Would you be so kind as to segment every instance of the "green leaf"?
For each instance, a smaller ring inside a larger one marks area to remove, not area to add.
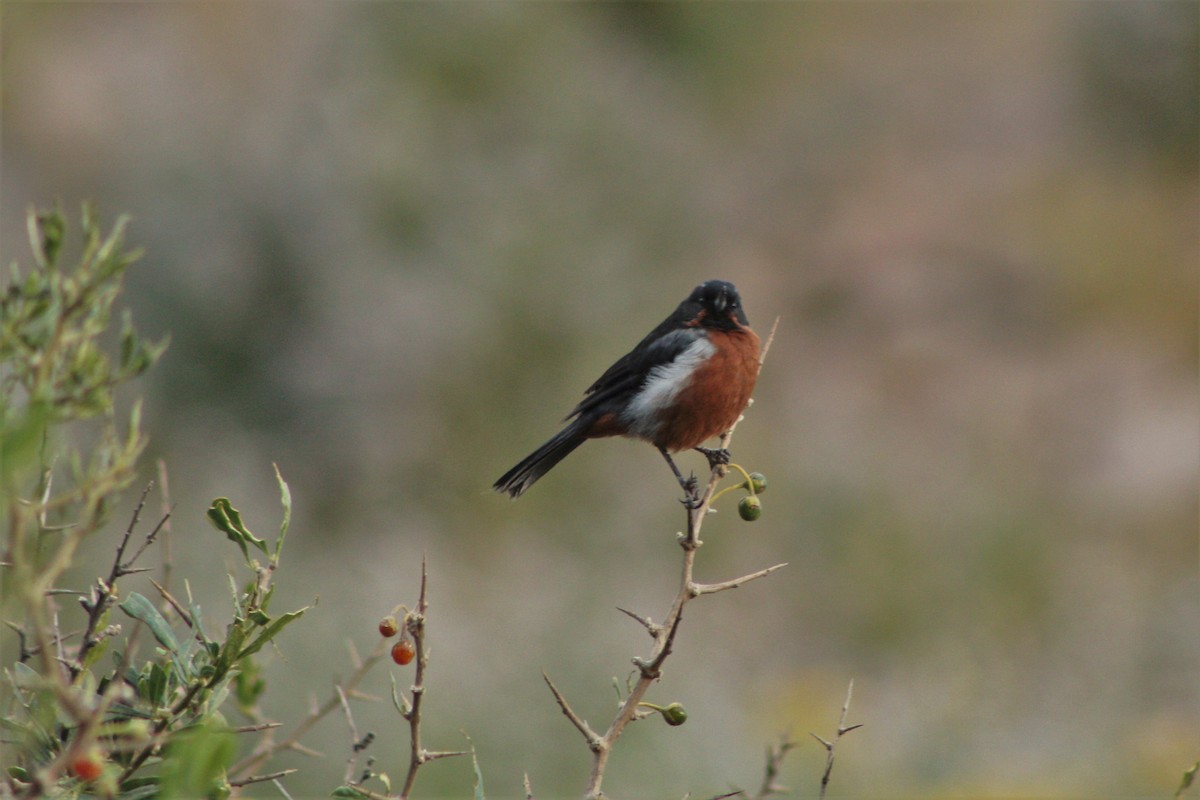
[[[243,523],[240,514],[231,504],[227,498],[222,497],[214,499],[207,512],[207,516],[216,528],[226,534],[229,539],[239,545],[247,562],[250,560],[247,545],[252,544],[267,556],[267,550],[265,542],[250,532]]]
[[[1200,761],[1197,761],[1183,773],[1181,783],[1174,796],[1178,799],[1187,789],[1191,787],[1200,768]]]
[[[146,624],[159,642],[173,654],[179,655],[179,644],[170,626],[150,601],[136,592],[132,592],[119,606],[127,615]]]
[[[221,646],[219,654],[212,665],[214,669],[212,678],[219,679],[237,662],[242,645],[246,638],[245,620],[235,619],[234,623],[228,626],[226,640]]]
[[[56,208],[55,210],[39,213],[36,218],[37,227],[41,234],[40,242],[36,242],[35,248],[40,255],[39,262],[45,267],[53,267],[56,263],[65,233],[66,224],[61,210]]]
[[[397,686],[394,674],[389,672],[391,683],[391,697],[394,707],[402,716],[407,717],[411,710],[410,704],[400,691]]]
[[[95,254],[97,265],[96,275],[101,279],[106,279],[122,271],[142,257],[142,251],[138,249],[121,253],[124,242],[125,233],[131,218],[125,214],[121,214],[117,219],[110,234],[99,246]]]
[[[131,372],[135,370],[134,357],[139,350],[140,343],[132,323],[132,317],[128,309],[124,309],[122,316],[122,324],[120,338],[120,357],[119,364],[122,371]]]
[[[158,785],[158,780],[157,776],[151,779],[153,783],[143,785],[129,790],[129,781],[122,785],[121,800],[146,800],[149,798],[156,798],[160,797],[160,789]]]
[[[102,639],[94,645],[83,658],[83,669],[90,669],[108,650],[108,639]]]
[[[478,762],[473,742],[470,737],[463,733],[470,746],[470,752],[475,779],[474,788],[474,800],[486,800],[485,796],[482,771]]]
[[[38,402],[29,404],[23,417],[11,423],[7,420],[2,421],[4,426],[0,433],[0,475],[7,476],[29,463],[36,461],[44,436],[49,415],[49,410],[46,404]]]
[[[272,562],[278,564],[282,548],[290,522],[292,503],[289,487],[282,477],[277,464],[273,464],[277,481],[279,485],[281,494],[281,504],[283,508],[283,518],[281,523],[280,534],[276,542]]]
[[[109,644],[108,637],[100,641],[90,649],[85,656],[81,666],[84,671],[89,670],[103,655],[107,651]],[[100,624],[97,628],[102,630],[106,625],[107,618],[109,612],[106,610],[102,616]]]
[[[283,614],[265,626],[262,632],[245,649],[240,652],[235,660],[240,660],[245,657],[256,653],[269,642],[288,624],[302,616],[309,606],[296,611]]]
[[[225,728],[209,722],[182,731],[172,737],[162,761],[161,784],[161,798],[193,798],[221,796],[226,785],[224,778],[225,771],[232,761],[237,749],[236,735]]]
[[[331,794],[331,797],[338,798],[363,798],[367,796],[364,793],[348,785],[343,785],[334,790]]]
[[[24,662],[17,661],[13,665],[13,673],[11,676],[11,682],[15,689],[33,690],[37,689],[44,685],[42,677],[38,672]]]
[[[166,670],[159,663],[153,662],[146,683],[146,696],[156,708],[165,704],[169,682]]]
[[[240,664],[240,668],[235,677],[234,681],[235,697],[240,711],[247,712],[255,706],[266,687],[265,681],[261,678],[258,666],[253,659],[244,659]]]

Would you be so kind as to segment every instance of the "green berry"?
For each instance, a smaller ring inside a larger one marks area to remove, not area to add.
[[[677,726],[684,724],[687,719],[687,712],[681,704],[676,702],[670,704],[664,708],[662,708],[660,712],[668,725]]]
[[[755,495],[765,493],[767,486],[767,482],[765,477],[762,473],[754,472],[749,475],[751,481],[742,483],[742,487],[752,491]]]
[[[751,495],[743,498],[739,503],[738,510],[741,518],[746,521],[755,521],[762,515],[762,507],[761,502],[756,495]]]

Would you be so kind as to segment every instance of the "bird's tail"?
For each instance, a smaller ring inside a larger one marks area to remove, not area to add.
[[[583,424],[577,419],[517,464],[496,481],[493,487],[496,491],[509,494],[513,499],[517,498],[539,479],[587,439],[582,432]]]

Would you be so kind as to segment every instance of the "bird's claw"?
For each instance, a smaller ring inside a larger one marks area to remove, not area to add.
[[[702,447],[694,448],[701,453],[707,458],[711,470],[717,466],[730,464],[731,456],[728,450],[724,448],[713,449]]]
[[[698,489],[698,481],[695,475],[691,474],[686,480],[682,482],[682,487],[686,496],[679,501],[690,510],[694,510],[701,505],[701,500]]]

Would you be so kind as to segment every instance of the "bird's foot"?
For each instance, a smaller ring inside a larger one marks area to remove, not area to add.
[[[710,470],[720,465],[725,465],[729,464],[731,460],[731,456],[728,450],[723,448],[715,449],[700,447],[694,448],[706,457],[709,464]]]
[[[690,510],[696,510],[701,504],[698,481],[695,475],[691,474],[686,480],[681,480],[680,482],[686,496],[679,501]]]

